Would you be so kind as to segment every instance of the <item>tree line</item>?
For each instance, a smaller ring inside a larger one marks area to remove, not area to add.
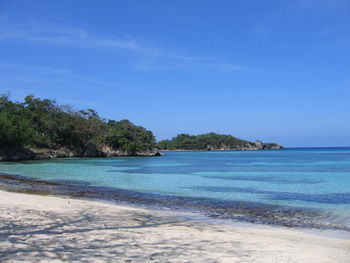
[[[130,154],[137,152],[152,150],[156,145],[156,141],[152,132],[140,126],[137,126],[127,120],[116,121],[103,119],[99,115],[94,109],[80,110],[75,110],[70,106],[66,106],[58,105],[55,100],[47,99],[41,99],[32,95],[25,96],[24,102],[15,102],[10,100],[8,94],[4,94],[0,96],[0,147],[11,147],[59,149],[63,147],[68,149],[79,148],[83,152],[89,147],[94,147],[105,145],[114,150],[118,150]]]
[[[192,149],[201,150],[216,149],[227,148],[231,148],[240,147],[245,145],[250,142],[235,137],[230,135],[216,134],[218,133],[210,133],[202,134],[198,135],[180,134],[170,140],[164,140],[160,141],[157,145],[159,149],[164,150],[194,150]]]
[[[240,139],[233,136],[214,133],[209,133],[197,135],[180,134],[170,140],[163,140],[156,143],[156,139],[152,132],[127,120],[118,121],[101,118],[97,112],[92,109],[80,110],[74,110],[70,105],[58,105],[55,100],[47,99],[41,99],[33,95],[29,95],[25,97],[23,102],[15,102],[10,100],[8,94],[4,94],[0,96],[0,148],[8,147],[26,149],[60,149],[77,150],[84,155],[90,149],[104,149],[106,145],[112,150],[121,152],[124,155],[136,155],[150,151],[165,150],[199,150],[222,149],[240,149],[249,146],[265,149],[265,148],[278,147],[278,144],[255,143]]]

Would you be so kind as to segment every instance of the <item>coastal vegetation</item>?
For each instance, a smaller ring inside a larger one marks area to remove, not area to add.
[[[198,135],[180,134],[170,140],[163,140],[158,142],[157,146],[161,149],[174,150],[178,150],[182,149],[187,150],[193,149],[206,150],[211,148],[218,149],[224,147],[228,147],[232,148],[236,146],[242,146],[249,142],[230,135],[224,135],[215,133],[211,133]]]
[[[252,142],[240,139],[233,136],[214,133],[209,133],[197,135],[180,134],[170,140],[163,140],[156,143],[155,137],[152,132],[127,120],[118,121],[101,118],[94,109],[76,110],[68,105],[58,105],[55,100],[38,98],[33,95],[26,96],[23,102],[15,102],[10,100],[8,94],[2,94],[0,98],[0,160],[45,159],[59,157],[82,157],[117,156],[149,156],[160,155],[158,149],[163,150],[246,150],[279,149],[283,147],[272,143]]]
[[[275,149],[282,149],[282,147],[277,144],[273,143],[264,143],[260,141],[252,142],[240,139],[231,135],[227,135],[219,134],[213,132],[209,133],[197,135],[180,134],[170,140],[162,140],[157,143],[157,147],[162,150],[252,150]]]
[[[10,100],[7,94],[0,95],[0,148],[30,149],[32,151],[39,149],[60,150],[63,155],[68,151],[70,156],[90,156],[117,155],[136,155],[155,152],[155,138],[152,132],[140,126],[136,126],[128,120],[115,121],[101,118],[96,111],[92,109],[82,110],[75,110],[70,106],[60,106],[54,100],[48,99],[41,99],[32,95],[25,96],[24,102],[15,102]]]

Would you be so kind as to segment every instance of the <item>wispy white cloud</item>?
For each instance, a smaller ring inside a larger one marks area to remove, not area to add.
[[[92,77],[79,74],[77,74],[69,70],[60,68],[55,68],[46,66],[30,65],[11,63],[0,63],[0,68],[2,73],[0,75],[0,81],[4,83],[17,82],[27,83],[44,82],[67,82],[76,81],[82,83],[93,84],[98,86],[119,87],[116,83],[106,81],[102,81]]]
[[[10,24],[3,20],[0,26],[0,41],[23,41],[52,46],[66,46],[76,48],[93,49],[97,49],[109,52],[119,51],[125,54],[135,55],[132,64],[135,69],[144,71],[183,70],[192,70],[203,67],[218,71],[225,72],[241,71],[246,72],[259,72],[257,70],[244,66],[227,63],[222,62],[226,60],[215,57],[199,56],[193,56],[187,52],[171,51],[163,47],[151,47],[140,42],[129,36],[124,37],[106,36],[98,36],[80,28],[74,27],[65,27],[55,24],[45,23],[47,24],[40,24],[32,21],[25,24]],[[60,72],[50,72],[57,73],[69,75],[73,73],[64,71]],[[39,70],[43,71],[51,71],[47,68]],[[81,78],[86,79],[86,77]]]
[[[141,50],[142,48],[130,40],[110,39],[101,39],[92,37],[84,30],[77,28],[66,28],[50,25],[39,25],[35,23],[30,23],[28,24],[12,25],[6,24],[0,27],[0,39],[7,40],[21,40],[39,43],[55,45],[63,45],[79,47],[104,47],[134,50]]]
[[[25,24],[11,24],[3,23],[0,27],[0,40],[19,40],[43,44],[71,46],[71,47],[110,50],[108,51],[119,50],[126,51],[154,57],[165,57],[178,60],[193,60],[202,59],[199,57],[187,56],[182,54],[178,54],[159,48],[145,46],[129,36],[125,37],[114,37],[96,36],[80,28],[72,27],[66,27],[50,24],[41,25],[37,23],[32,22]]]

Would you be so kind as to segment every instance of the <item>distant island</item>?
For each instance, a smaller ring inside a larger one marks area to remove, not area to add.
[[[284,148],[276,143],[265,143],[260,141],[252,142],[240,139],[230,135],[216,134],[218,133],[211,133],[196,135],[180,134],[170,140],[163,140],[157,143],[157,147],[161,150],[171,150],[175,151],[188,150],[253,150],[279,150]]]
[[[0,98],[0,161],[32,160],[71,157],[99,157],[122,156],[161,156],[160,150],[253,150],[282,149],[283,147],[274,143],[264,143],[260,141],[252,142],[240,139],[230,135],[224,135],[213,133],[197,135],[180,134],[172,139],[157,142],[152,132],[141,126],[137,126],[128,120],[117,121],[104,119],[93,109],[81,110],[75,110],[69,105],[58,105],[54,100],[37,98],[33,95],[26,96],[23,102],[12,102],[7,94],[2,94]]]

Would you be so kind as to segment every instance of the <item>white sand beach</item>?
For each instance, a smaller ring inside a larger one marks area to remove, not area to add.
[[[231,262],[252,262],[281,263],[285,262],[316,263],[328,262],[341,263],[350,263],[350,235],[340,238],[324,236],[281,227],[260,227],[223,224],[192,220],[170,215],[164,212],[110,204],[100,202],[70,199],[59,197],[22,194],[0,191],[0,262]]]

